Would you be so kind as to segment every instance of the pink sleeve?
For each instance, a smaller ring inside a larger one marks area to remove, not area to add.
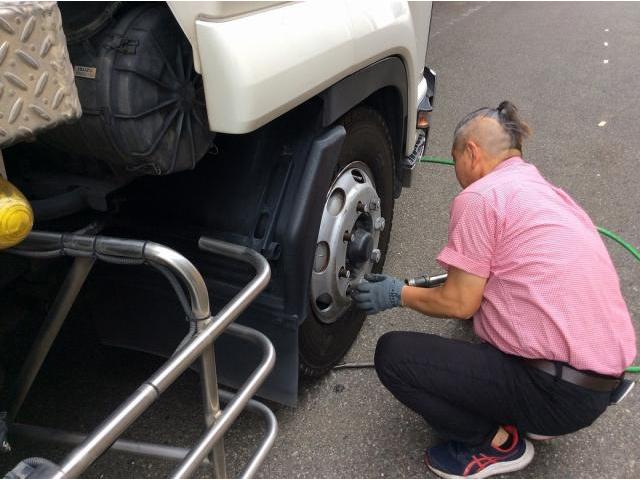
[[[495,212],[480,194],[470,192],[466,193],[462,192],[454,199],[451,209],[448,237],[448,243],[437,257],[437,261],[447,270],[452,266],[477,276],[488,278],[490,273],[495,246],[496,217]]]

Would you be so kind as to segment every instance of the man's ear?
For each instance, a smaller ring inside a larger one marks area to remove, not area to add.
[[[474,171],[480,165],[481,159],[481,152],[479,146],[472,140],[467,142],[466,148],[467,148],[470,160],[470,166]]]

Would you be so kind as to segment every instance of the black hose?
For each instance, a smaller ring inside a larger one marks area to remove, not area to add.
[[[26,257],[35,258],[55,258],[60,257],[64,255],[64,250],[39,251],[33,251],[15,248],[11,248],[6,250],[7,252]]]
[[[96,258],[108,263],[119,265],[141,265],[145,263],[144,259],[138,259],[119,257],[101,254],[102,253],[96,253]]]
[[[28,465],[34,467],[36,467],[40,465],[47,465],[51,463],[53,463],[49,460],[41,457],[31,457],[24,459],[21,461]]]
[[[34,214],[35,219],[38,221],[52,220],[80,212],[88,208],[88,203],[83,188],[76,188],[76,189],[45,199],[30,201]]]
[[[346,369],[357,369],[374,368],[375,364],[371,362],[355,362],[353,363],[345,363],[339,364],[337,365],[332,368],[333,370]]]
[[[173,355],[177,354],[188,342],[192,340],[196,332],[196,321],[194,320],[190,320],[189,325],[189,330],[187,334],[176,348],[174,351]]]
[[[187,317],[192,320],[199,320],[194,318],[191,308],[191,304],[186,295],[182,286],[170,270],[163,266],[151,263],[151,267],[152,266],[165,276],[173,288]]]

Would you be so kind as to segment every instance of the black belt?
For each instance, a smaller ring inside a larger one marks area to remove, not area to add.
[[[601,375],[594,373],[589,373],[575,369],[567,365],[546,360],[532,359],[524,359],[525,364],[575,385],[596,391],[605,392],[610,392],[616,389],[621,383],[621,379],[614,377]]]

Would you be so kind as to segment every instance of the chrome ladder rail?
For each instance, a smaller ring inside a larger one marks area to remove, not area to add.
[[[277,422],[272,412],[263,404],[251,399],[275,365],[275,348],[264,334],[248,327],[232,323],[251,303],[267,285],[270,279],[270,266],[264,257],[248,248],[205,237],[200,238],[198,247],[212,253],[229,257],[252,265],[256,271],[254,278],[213,317],[210,312],[208,292],[203,278],[193,264],[177,252],[157,243],[108,237],[44,232],[33,232],[19,246],[8,251],[13,254],[39,258],[50,258],[67,255],[79,260],[84,257],[122,264],[146,263],[169,272],[188,292],[189,317],[196,325],[195,332],[187,335],[173,355],[88,436],[56,430],[9,423],[10,431],[79,445],[61,462],[51,478],[76,478],[101,455],[110,448],[164,458],[183,460],[172,475],[177,479],[190,475],[203,463],[212,463],[215,478],[227,477],[223,436],[245,407],[262,415],[266,423],[266,432],[256,452],[241,475],[246,479],[254,474],[272,446],[277,433]],[[206,431],[191,450],[119,439],[123,432],[196,360],[201,361],[201,375]],[[255,344],[262,349],[262,360],[235,395],[218,390],[213,341],[225,331]],[[67,313],[82,286],[82,282],[71,292],[65,290],[66,281],[58,296],[66,300],[61,303],[63,310],[54,310],[50,315],[56,322],[46,322],[25,365],[11,411],[10,422],[14,420]],[[220,409],[220,395],[229,403],[224,410]],[[179,286],[172,284],[180,298]],[[68,278],[78,277],[72,270]]]

